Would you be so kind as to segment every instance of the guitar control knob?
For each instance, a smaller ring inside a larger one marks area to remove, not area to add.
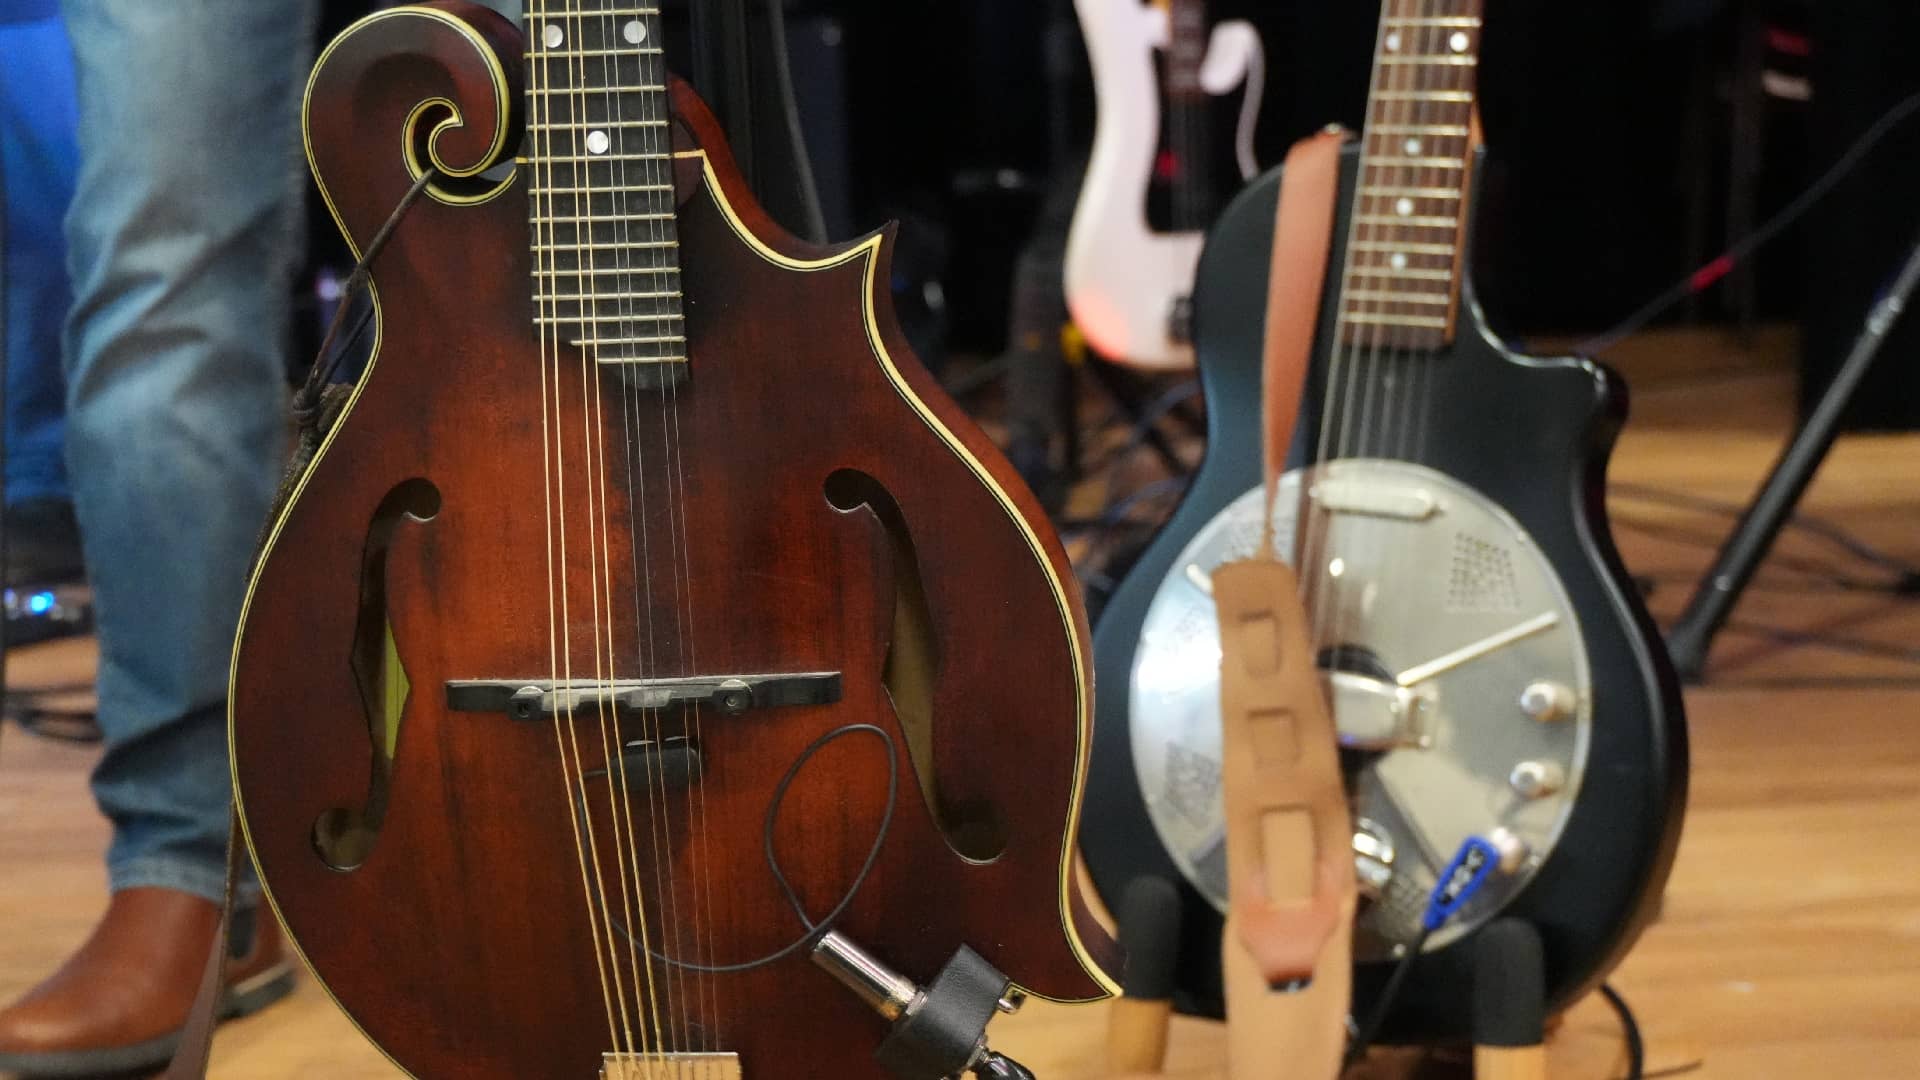
[[[1565,786],[1565,770],[1556,763],[1537,761],[1525,761],[1515,766],[1509,775],[1509,785],[1515,793],[1526,799],[1540,799],[1557,793]]]
[[[1392,840],[1378,823],[1365,818],[1355,820],[1353,843],[1356,875],[1360,892],[1369,899],[1378,899],[1384,894],[1394,875],[1395,849]]]
[[[1572,689],[1561,683],[1549,681],[1538,681],[1527,686],[1520,696],[1519,705],[1524,714],[1536,722],[1548,723],[1570,718],[1577,710],[1577,698]]]
[[[1531,854],[1531,847],[1522,839],[1506,827],[1497,827],[1487,834],[1487,840],[1499,855],[1498,869],[1504,874],[1515,874],[1523,868]]]

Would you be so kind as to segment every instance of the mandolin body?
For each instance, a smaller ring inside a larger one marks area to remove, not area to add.
[[[1620,960],[1655,911],[1679,839],[1686,788],[1687,744],[1678,684],[1667,656],[1611,541],[1604,504],[1605,465],[1625,415],[1624,387],[1612,373],[1589,360],[1524,356],[1498,341],[1478,306],[1468,274],[1454,342],[1433,355],[1421,439],[1388,438],[1354,455],[1421,465],[1483,494],[1524,528],[1554,570],[1578,619],[1594,690],[1585,783],[1552,853],[1503,913],[1534,922],[1546,943],[1548,1007],[1562,1009],[1589,990]],[[1130,686],[1149,606],[1192,539],[1262,481],[1261,361],[1280,170],[1256,180],[1222,215],[1200,265],[1196,294],[1196,336],[1209,425],[1206,457],[1177,511],[1130,571],[1103,612],[1096,634],[1097,677],[1103,689]],[[1102,896],[1118,897],[1134,877],[1153,874],[1177,883],[1184,901],[1180,1006],[1192,1012],[1220,1014],[1219,916],[1157,843],[1137,775],[1128,694],[1108,691],[1100,697],[1088,811],[1105,826],[1082,840],[1089,868]],[[1384,1039],[1428,1042],[1471,1037],[1471,937],[1425,952],[1399,993]],[[1316,445],[1340,299],[1337,281],[1327,287],[1295,453]],[[1359,154],[1348,148],[1330,266],[1344,263]],[[1358,964],[1354,979],[1355,1015],[1367,1015],[1393,964]],[[1379,392],[1356,383],[1354,398]]]
[[[844,899],[835,928],[914,981],[928,981],[966,944],[1029,992],[1062,1001],[1104,997],[1111,944],[1087,916],[1069,877],[1092,707],[1085,627],[1063,553],[1012,470],[915,361],[890,315],[887,232],[831,249],[794,240],[753,203],[705,107],[676,83],[673,129],[688,363],[683,381],[663,387],[535,331],[526,160],[500,181],[476,174],[513,156],[519,128],[519,30],[474,3],[446,2],[381,12],[348,31],[320,59],[307,100],[308,155],[341,229],[363,251],[429,159],[450,174],[407,212],[373,266],[377,340],[372,361],[265,543],[240,625],[230,694],[234,775],[247,839],[271,902],[318,981],[395,1063],[415,1077],[593,1079],[605,1053],[736,1053],[745,1078],[883,1075],[872,1054],[887,1024],[794,947]],[[446,683],[474,679],[605,680],[793,671],[839,673],[837,701],[747,711],[581,708],[545,720],[450,708]],[[693,783],[685,760],[613,754],[614,747],[696,745]],[[359,823],[350,867],[322,839],[341,820]],[[745,964],[788,949],[780,959],[724,975],[696,969]],[[797,896],[784,896],[762,840]]]

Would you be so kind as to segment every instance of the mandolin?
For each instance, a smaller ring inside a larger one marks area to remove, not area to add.
[[[1094,75],[1098,112],[1093,148],[1068,235],[1064,280],[1068,305],[1077,326],[1101,355],[1117,362],[1148,369],[1185,369],[1193,365],[1190,298],[1203,239],[1223,200],[1255,175],[1254,137],[1264,86],[1264,52],[1258,32],[1247,21],[1224,21],[1210,29],[1204,0],[1075,0]]]
[[[1387,0],[1380,25],[1365,134],[1346,152],[1330,279],[1323,294],[1308,401],[1273,527],[1292,549],[1341,746],[1355,823],[1353,860],[1362,898],[1355,929],[1355,1015],[1370,1014],[1393,966],[1414,953],[1384,1037],[1426,1041],[1468,1036],[1473,933],[1503,915],[1534,923],[1545,942],[1548,1006],[1567,1006],[1615,965],[1651,915],[1679,840],[1687,749],[1675,674],[1609,537],[1603,497],[1607,457],[1624,417],[1623,385],[1595,362],[1517,354],[1490,329],[1468,273],[1478,162],[1474,100],[1481,31],[1480,0]],[[1265,175],[1223,212],[1199,269],[1195,315],[1210,434],[1205,459],[1178,511],[1116,592],[1095,635],[1100,702],[1089,807],[1104,826],[1083,841],[1100,892],[1116,896],[1142,874],[1181,883],[1191,940],[1180,982],[1189,1008],[1219,1009],[1219,974],[1209,952],[1227,896],[1220,801],[1219,643],[1210,585],[1213,568],[1250,553],[1262,533],[1261,361],[1279,173]],[[1422,914],[1454,855],[1473,837],[1497,854],[1497,870],[1443,927],[1423,935]]]
[[[1068,1002],[1106,996],[1112,943],[1089,917],[1071,876],[1091,705],[1085,620],[1061,548],[1012,470],[911,356],[888,303],[889,230],[834,248],[795,240],[753,202],[707,109],[665,70],[659,11],[624,0],[528,0],[523,32],[477,3],[446,0],[369,15],[324,50],[304,109],[310,161],[329,208],[358,253],[421,184],[372,264],[375,353],[269,534],[251,583],[233,659],[230,730],[240,819],[268,897],[319,983],[396,1065],[419,1078],[739,1079],[933,1074],[875,1060],[914,1044],[944,992],[979,1026],[1029,993]]]

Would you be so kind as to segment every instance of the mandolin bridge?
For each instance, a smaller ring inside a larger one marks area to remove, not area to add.
[[[731,1053],[609,1053],[604,1055],[600,1080],[741,1080],[742,1073],[738,1055]]]

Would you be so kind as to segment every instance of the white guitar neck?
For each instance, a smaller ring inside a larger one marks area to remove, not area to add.
[[[1192,367],[1193,351],[1177,332],[1180,313],[1191,291],[1203,241],[1201,230],[1158,232],[1148,222],[1147,201],[1159,147],[1162,115],[1155,56],[1170,48],[1172,29],[1166,9],[1134,0],[1075,0],[1094,73],[1099,113],[1093,150],[1068,239],[1064,280],[1070,313],[1093,348],[1104,357],[1139,368],[1168,370]],[[1235,21],[1214,26],[1197,73],[1201,90],[1218,96],[1243,86],[1247,95],[1236,137],[1236,159],[1246,178],[1255,170],[1252,141],[1264,76],[1262,43],[1252,25]]]

